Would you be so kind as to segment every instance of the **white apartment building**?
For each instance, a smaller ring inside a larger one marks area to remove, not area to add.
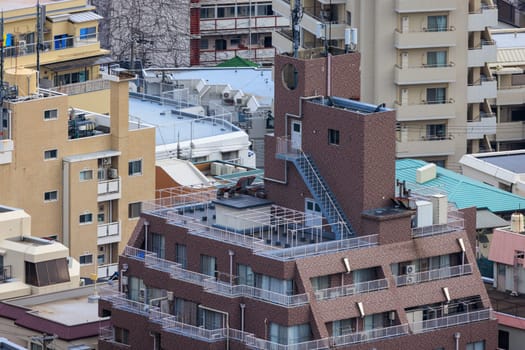
[[[361,99],[396,109],[398,122],[396,152],[397,158],[415,158],[433,162],[454,170],[459,170],[459,160],[463,154],[488,149],[488,138],[496,132],[495,117],[487,100],[496,96],[497,85],[486,63],[496,59],[496,47],[487,28],[498,26],[497,9],[491,0],[453,0],[431,1],[409,0],[302,0],[300,17],[300,48],[324,47],[331,51],[334,47],[356,49],[361,53]],[[292,41],[279,32],[273,32],[273,43],[279,53],[292,51]],[[290,18],[291,4],[284,0],[273,0],[274,11]],[[350,28],[357,28],[357,45],[350,45]]]

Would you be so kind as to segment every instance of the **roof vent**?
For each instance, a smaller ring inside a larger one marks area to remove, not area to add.
[[[416,182],[419,183],[424,183],[431,180],[436,178],[436,165],[432,163],[430,163],[426,165],[417,169],[416,170]]]
[[[518,233],[521,232],[525,231],[524,224],[524,216],[520,213],[513,213],[511,216],[511,231]]]

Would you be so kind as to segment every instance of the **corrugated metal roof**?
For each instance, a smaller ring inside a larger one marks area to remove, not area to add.
[[[449,201],[454,202],[459,209],[471,207],[485,208],[494,213],[503,212],[511,212],[525,208],[525,198],[499,189],[441,167],[437,167],[437,175],[435,179],[417,185],[421,186],[439,188],[447,193]],[[404,180],[408,183],[416,184],[416,169],[417,169],[429,163],[424,161],[411,159],[401,159],[396,161],[396,178],[402,181]]]
[[[92,21],[99,20],[103,18],[103,17],[91,11],[86,11],[88,12],[84,12],[73,14],[69,17],[69,20],[74,23],[78,23]]]
[[[497,62],[501,64],[525,64],[525,47],[520,48],[497,49]]]

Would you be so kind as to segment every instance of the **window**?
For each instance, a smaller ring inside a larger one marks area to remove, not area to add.
[[[142,160],[132,160],[134,161],[129,161],[128,168],[128,174],[129,176],[133,176],[142,175]]]
[[[228,152],[221,152],[222,160],[234,160],[239,158],[239,156],[238,151],[230,151]]]
[[[234,38],[230,39],[230,47],[233,48],[237,48],[239,46],[240,42],[240,38]]]
[[[114,326],[114,338],[115,342],[123,344],[129,345],[129,330],[127,329],[122,328]]]
[[[87,254],[85,255],[81,255],[79,258],[79,263],[82,265],[88,265],[93,263],[93,255],[91,254]]]
[[[446,103],[446,88],[427,88],[426,90],[426,94],[427,100],[425,101],[429,104],[439,104]]]
[[[70,280],[67,259],[65,258],[62,258],[35,263],[25,261],[25,269],[26,273],[25,278],[26,283],[35,286],[45,286],[58,283],[69,282]]]
[[[447,66],[447,52],[445,51],[430,51],[432,52],[427,52],[427,66],[430,67],[443,67]]]
[[[215,276],[216,270],[217,272],[216,258],[211,256],[203,255],[201,255],[201,273],[211,276]]]
[[[237,17],[247,17],[251,15],[252,17],[255,13],[255,6],[241,5],[243,6],[238,6],[237,13]],[[250,12],[251,10],[251,14]]]
[[[53,150],[48,150],[44,151],[44,159],[46,160],[57,159],[58,152],[57,149],[51,149]]]
[[[54,190],[55,191],[49,191],[44,193],[44,200],[45,202],[56,201],[58,200],[58,191]]]
[[[430,124],[426,126],[426,139],[433,140],[441,140],[445,138],[446,136],[446,124]]]
[[[286,345],[290,344],[294,344],[308,341],[312,339],[312,336],[309,324],[305,324],[293,326],[282,326],[276,323],[270,322],[270,340],[277,343]]]
[[[80,181],[85,181],[92,180],[93,178],[93,170],[84,170],[80,171],[80,177],[79,175]]]
[[[89,27],[85,28],[81,28],[80,31],[80,39],[83,40],[92,39],[96,38],[96,27]]]
[[[200,17],[201,19],[205,19],[210,18],[210,19],[215,18],[215,7],[213,6],[202,6],[200,10]]]
[[[218,50],[226,50],[227,48],[227,44],[225,39],[216,39],[215,42],[215,49]]]
[[[57,109],[53,109],[51,110],[45,110],[44,113],[44,120],[48,120],[57,119],[58,115],[58,111]]]
[[[272,16],[273,14],[272,5],[270,4],[259,4],[261,5],[257,5],[257,16]]]
[[[79,220],[80,224],[87,224],[92,223],[92,213],[84,213],[86,214],[82,214],[79,216]]]
[[[202,50],[208,49],[209,44],[208,39],[205,39],[201,38],[200,41],[200,49],[204,49]]]
[[[233,6],[228,6],[226,7],[218,7],[217,10],[217,16],[218,18],[222,18],[235,17],[235,7]]]
[[[176,243],[176,254],[175,261],[180,264],[181,264],[181,267],[185,269],[187,266],[187,258],[186,245]]]
[[[152,252],[156,253],[158,258],[164,259],[165,255],[165,237],[161,234],[154,233],[150,233],[148,236],[148,250]]]
[[[339,145],[340,141],[340,134],[339,130],[329,129],[328,130],[328,143],[334,145]]]
[[[443,15],[440,15],[436,16],[428,16],[427,21],[427,31],[433,31],[431,32],[442,31],[447,31],[448,24],[447,21],[447,16]]]
[[[238,264],[237,266],[238,284],[242,285],[255,286],[255,280],[253,271],[251,267],[247,265],[242,264]]]
[[[482,341],[472,342],[474,343],[468,343],[466,347],[466,350],[485,350],[485,343],[482,339]]]
[[[141,207],[142,203],[140,202],[137,202],[133,203],[129,203],[128,208],[128,218],[136,218],[140,216],[141,211]]]

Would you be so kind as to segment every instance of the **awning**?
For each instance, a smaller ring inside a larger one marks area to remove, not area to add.
[[[73,23],[79,23],[91,21],[94,21],[102,19],[103,17],[91,11],[87,11],[89,12],[83,12],[75,14],[73,14],[69,17],[69,21]]]
[[[97,57],[93,57],[74,60],[56,63],[46,64],[42,66],[45,68],[57,72],[68,70],[81,67],[86,67],[90,66],[110,63],[116,61],[108,56],[99,56]]]
[[[491,228],[509,226],[510,223],[493,213],[489,210],[485,209],[480,209],[482,210],[477,210],[476,221],[476,229]]]

